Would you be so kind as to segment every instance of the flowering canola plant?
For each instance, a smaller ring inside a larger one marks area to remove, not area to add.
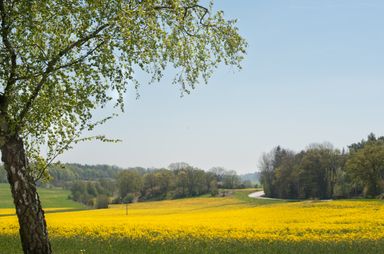
[[[287,241],[291,242],[306,241],[321,241],[328,242],[364,240],[384,240],[384,203],[380,201],[314,201],[288,202],[265,204],[253,204],[229,197],[225,198],[196,198],[177,200],[129,204],[127,216],[124,205],[113,205],[108,209],[50,213],[46,214],[50,235],[54,237],[84,237],[105,239],[110,238],[124,238],[145,240],[153,242],[182,239],[225,240]],[[17,217],[9,216],[10,210],[0,209],[0,213],[8,216],[0,216],[0,234],[17,234],[18,230]]]

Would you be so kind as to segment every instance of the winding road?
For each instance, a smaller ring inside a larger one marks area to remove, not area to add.
[[[253,198],[261,198],[261,199],[265,198],[264,195],[265,195],[264,191],[258,191],[256,192],[250,193],[248,196],[248,197]]]
[[[290,199],[285,199],[271,198],[263,196],[265,195],[264,191],[258,191],[251,193],[247,196],[251,198],[262,199],[279,200],[295,201],[299,201],[300,200]],[[331,199],[325,199],[321,200],[316,200],[317,202],[319,201],[324,202],[328,202],[333,200]],[[307,200],[310,201],[314,201],[312,200]],[[301,201],[303,201],[302,199]]]

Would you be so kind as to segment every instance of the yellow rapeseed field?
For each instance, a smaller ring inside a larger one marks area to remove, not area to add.
[[[193,198],[190,199],[130,204],[126,217],[124,205],[112,205],[109,209],[51,213],[46,215],[50,233],[53,236],[72,238],[78,236],[104,238],[123,238],[140,239],[148,241],[159,241],[182,238],[215,239],[272,240],[289,241],[332,241],[375,240],[384,239],[384,203],[380,201],[318,201],[288,202],[273,204],[255,205],[233,198]],[[16,234],[18,229],[16,216],[0,216],[0,222],[1,234]],[[9,214],[12,210],[2,209],[0,214]]]

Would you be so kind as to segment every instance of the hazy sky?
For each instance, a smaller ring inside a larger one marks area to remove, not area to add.
[[[60,158],[61,161],[94,164],[111,164],[123,167],[137,166],[152,167],[164,167],[173,162],[183,161],[204,169],[216,166],[222,166],[242,173],[256,171],[260,155],[278,145],[298,151],[311,143],[328,141],[340,148],[366,137],[371,132],[384,136],[384,0],[280,0],[216,0],[216,8],[223,9],[227,18],[238,18],[238,28],[249,44],[248,53],[241,72],[229,67],[220,68],[206,86],[202,84],[190,95],[180,98],[180,89],[170,84],[171,73],[159,84],[140,86],[141,97],[138,101],[132,88],[127,95],[125,112],[96,131],[111,137],[123,139],[121,144],[109,144],[96,142],[80,144]]]

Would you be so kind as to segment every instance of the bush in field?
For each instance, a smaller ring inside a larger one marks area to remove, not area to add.
[[[96,197],[96,201],[95,208],[100,209],[108,208],[109,200],[108,196],[104,195],[99,195]]]
[[[88,206],[95,206],[97,201],[97,197],[103,195],[107,196],[111,196],[114,190],[113,186],[114,182],[103,179],[93,182],[91,181],[75,181],[70,187],[71,194],[70,198],[74,200],[82,203]]]
[[[211,196],[215,197],[218,196],[219,193],[219,189],[218,189],[216,180],[214,180],[210,182],[210,192]]]
[[[123,198],[123,202],[124,204],[133,203],[133,202],[135,199],[136,198],[134,194],[130,193],[128,194]]]

